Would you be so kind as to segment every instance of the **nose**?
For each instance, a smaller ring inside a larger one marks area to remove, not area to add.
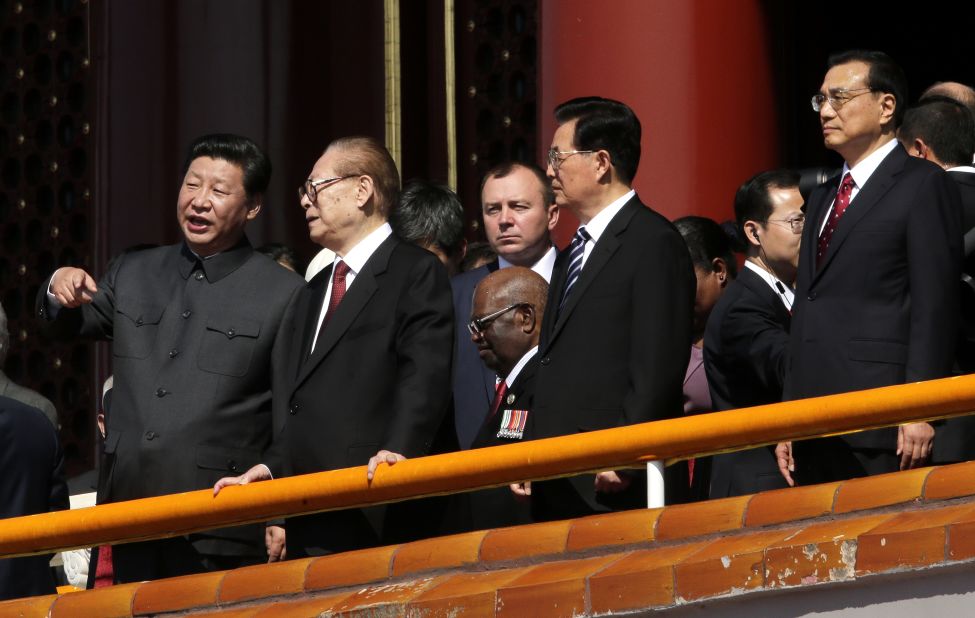
[[[483,332],[472,332],[471,335],[471,341],[475,344],[479,343],[483,338]]]
[[[300,207],[304,210],[306,210],[313,205],[307,193],[305,193],[300,197],[299,202]]]
[[[513,222],[512,213],[512,209],[511,209],[503,205],[500,211],[498,222],[500,226],[510,226]]]
[[[550,179],[554,179],[556,176],[556,171],[551,161],[549,160],[546,167],[546,176]]]

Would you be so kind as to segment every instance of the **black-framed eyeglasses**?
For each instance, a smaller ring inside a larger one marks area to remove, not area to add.
[[[319,187],[325,188],[326,185],[330,185],[342,180],[356,176],[357,175],[348,175],[344,176],[320,179],[308,179],[297,189],[300,205],[303,199],[306,195],[310,202],[316,202]]]
[[[838,111],[847,103],[853,99],[869,92],[874,92],[873,88],[866,87],[856,89],[846,90],[840,89],[832,91],[830,94],[816,93],[811,98],[811,103],[813,111],[818,113],[822,110],[823,104],[828,102],[834,111]]]
[[[551,148],[547,154],[547,158],[548,164],[552,167],[553,171],[558,171],[563,161],[568,157],[575,154],[590,154],[597,151],[589,150],[558,151],[557,149]]]
[[[473,335],[478,335],[482,334],[489,324],[502,315],[507,312],[518,307],[529,305],[529,303],[519,302],[510,305],[504,308],[479,318],[474,318],[467,324],[469,332]]]
[[[804,228],[805,219],[805,215],[801,215],[787,219],[768,219],[767,223],[774,223],[778,225],[783,225],[787,224],[791,229],[794,234],[801,234]]]

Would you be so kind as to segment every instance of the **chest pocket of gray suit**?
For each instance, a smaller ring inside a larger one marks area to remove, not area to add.
[[[153,348],[159,328],[159,324],[165,307],[122,296],[116,302],[116,317],[113,327],[113,352],[115,356],[120,357],[142,359],[147,357]]]
[[[261,327],[261,322],[229,314],[222,314],[208,317],[198,358],[198,368],[208,372],[237,377],[243,376],[248,372]]]

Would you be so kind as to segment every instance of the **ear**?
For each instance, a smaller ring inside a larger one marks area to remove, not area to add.
[[[747,243],[755,247],[759,247],[760,243],[758,239],[759,225],[756,221],[749,221],[744,222],[743,227]]]
[[[594,163],[597,180],[603,180],[612,167],[612,163],[610,155],[607,150],[597,150],[592,156]]]
[[[924,141],[920,138],[915,138],[908,151],[914,156],[928,160],[931,160],[930,156],[930,149]]]
[[[547,229],[550,231],[554,230],[558,223],[560,210],[557,204],[552,204],[548,206],[548,222]]]
[[[727,285],[729,278],[729,272],[727,262],[722,258],[718,257],[713,259],[711,263],[712,269],[717,276],[720,286],[723,287]]]
[[[893,128],[893,120],[896,108],[898,104],[893,94],[887,93],[881,93],[880,100],[881,109],[880,114],[881,125]]]
[[[264,194],[256,194],[250,201],[246,215],[246,220],[253,220],[258,214],[261,209],[263,202]]]
[[[358,177],[355,187],[355,198],[357,207],[361,209],[371,202],[375,192],[375,187],[373,179],[367,175],[363,175]]]
[[[535,331],[537,320],[535,309],[533,305],[525,305],[519,308],[518,312],[521,322],[521,328],[522,332],[529,334]]]

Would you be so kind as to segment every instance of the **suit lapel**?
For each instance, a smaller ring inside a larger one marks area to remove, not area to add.
[[[832,237],[821,267],[817,271],[813,280],[818,279],[827,268],[853,229],[870,211],[881,199],[895,183],[895,177],[901,170],[908,155],[900,146],[896,146],[892,152],[884,159],[850,203],[849,207],[840,218]]]
[[[613,218],[593,248],[583,267],[575,286],[564,307],[559,313],[546,347],[550,346],[552,341],[556,338],[571,314],[588,288],[597,277],[621,245],[618,236],[625,230],[637,209],[643,207],[634,195]],[[563,281],[559,286],[560,295],[556,302],[561,298],[561,289],[564,284],[565,273],[559,273]]]
[[[840,179],[837,177],[825,184],[823,190],[817,200],[810,204],[809,212],[807,212],[803,241],[799,250],[803,254],[800,264],[808,278],[807,281],[812,282],[817,273],[817,262],[816,255],[818,247],[819,232],[822,228],[827,213],[837,193]]]
[[[315,349],[299,368],[296,386],[303,382],[331,351],[367,305],[378,288],[378,279],[386,270],[392,250],[398,242],[394,236],[390,236],[381,244],[367,261],[360,272],[356,274],[355,278],[315,345]],[[315,337],[311,331],[307,336]]]
[[[547,304],[548,310],[543,321],[543,326],[541,338],[541,348],[546,350],[551,339],[556,320],[557,307],[561,298],[567,275],[567,264],[569,252],[564,250],[558,255],[554,266],[547,299]]]
[[[767,302],[777,316],[779,322],[785,325],[791,324],[791,315],[783,303],[780,294],[773,290],[763,278],[746,267],[736,280],[749,289],[760,298]]]

